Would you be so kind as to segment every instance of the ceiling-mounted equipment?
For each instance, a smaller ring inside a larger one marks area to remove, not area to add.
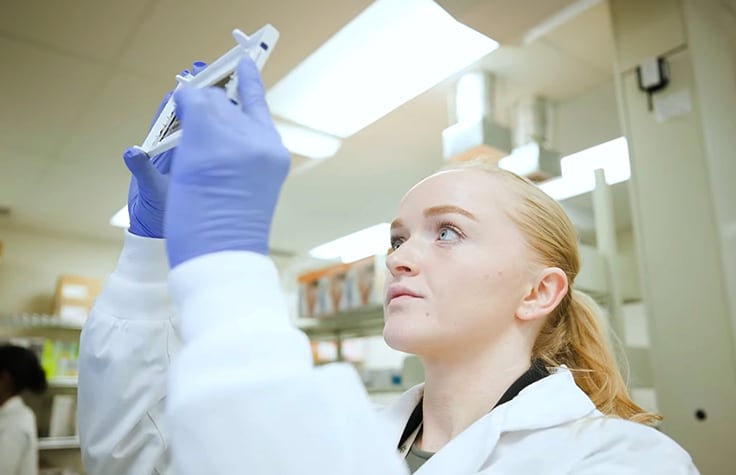
[[[446,160],[453,161],[463,161],[480,156],[497,161],[508,154],[511,149],[511,140],[510,131],[495,121],[493,93],[495,88],[495,79],[492,74],[485,71],[473,71],[465,74],[458,79],[452,92],[448,99],[448,110],[451,122],[455,123],[442,131],[443,155]]]
[[[538,182],[561,176],[560,157],[559,153],[548,148],[545,144],[549,141],[548,130],[549,103],[541,96],[531,96],[519,102],[516,109],[516,117],[513,130],[513,136],[514,148],[508,156],[500,160],[499,167],[509,170],[526,177],[533,181]]]
[[[501,159],[498,164],[500,168],[506,169],[531,180],[538,183],[557,177],[561,176],[560,162],[560,158],[558,153],[548,150],[536,142],[531,142],[513,149],[511,154]]]

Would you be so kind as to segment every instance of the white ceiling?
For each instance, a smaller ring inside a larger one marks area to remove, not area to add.
[[[56,233],[119,241],[121,233],[107,224],[110,216],[126,202],[128,175],[120,156],[125,147],[141,142],[161,96],[174,85],[173,76],[195,60],[211,61],[234,45],[230,32],[235,27],[251,33],[266,23],[274,24],[282,36],[264,71],[264,82],[270,87],[371,2],[367,0],[188,0],[151,0],[54,2],[50,0],[4,0],[0,20],[0,60],[4,69],[0,81],[0,170],[0,205],[12,209],[9,217],[0,217],[0,226],[32,228]],[[273,228],[272,247],[299,254],[322,242],[392,217],[398,199],[412,184],[441,165],[441,132],[448,124],[446,99],[452,83],[450,78],[345,141],[338,155],[287,179]],[[603,1],[528,45],[521,42],[525,33],[575,1],[569,0],[445,0],[440,2],[461,20],[501,42],[502,47],[474,65],[494,72],[500,80],[497,94],[499,122],[510,123],[513,103],[534,92],[562,102],[611,81],[613,49],[606,5]],[[583,197],[576,205],[581,209],[591,208]]]

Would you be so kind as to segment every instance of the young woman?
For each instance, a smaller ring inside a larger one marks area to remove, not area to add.
[[[44,371],[34,353],[30,350],[23,347],[5,344],[0,347],[0,475],[33,475],[38,473],[38,441],[35,415],[24,403],[20,396],[23,391],[43,392],[47,385]]]
[[[266,254],[271,220],[290,159],[273,127],[257,69],[246,59],[238,69],[241,110],[217,90],[182,90],[175,97],[184,132],[163,188],[161,160],[130,152],[125,157],[139,192],[130,194],[131,225],[120,261],[83,332],[80,368],[80,436],[89,473],[202,473],[426,475],[467,474],[697,474],[688,454],[669,438],[647,425],[657,420],[631,402],[590,300],[573,289],[579,266],[574,229],[560,206],[524,179],[478,162],[439,172],[418,183],[401,200],[392,229],[386,293],[384,337],[391,347],[420,356],[426,369],[426,382],[406,392],[395,405],[376,415],[354,370],[341,364],[313,368],[307,338],[290,323],[275,268]]]

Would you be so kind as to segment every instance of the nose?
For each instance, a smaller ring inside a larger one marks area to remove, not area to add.
[[[413,249],[407,240],[395,250],[388,255],[386,259],[386,265],[392,276],[409,275],[415,275],[418,271],[418,262],[416,249]]]

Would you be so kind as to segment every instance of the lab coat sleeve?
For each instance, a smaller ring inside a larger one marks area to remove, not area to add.
[[[276,270],[269,258],[249,252],[221,252],[200,257],[184,263],[173,270],[170,277],[172,292],[182,318],[181,334],[185,346],[172,368],[167,416],[172,438],[172,464],[176,475],[212,473],[249,474],[393,475],[406,475],[408,471],[369,400],[358,376],[351,366],[339,364],[313,368],[308,338],[292,324],[285,304]]]
[[[110,275],[82,331],[79,365],[78,416],[80,440],[84,464],[89,474],[143,475],[168,473],[168,444],[164,416],[167,378],[171,359],[178,349],[179,342],[173,327],[174,308],[168,290],[168,264],[163,240],[144,238],[127,233],[123,249],[115,271]]]

